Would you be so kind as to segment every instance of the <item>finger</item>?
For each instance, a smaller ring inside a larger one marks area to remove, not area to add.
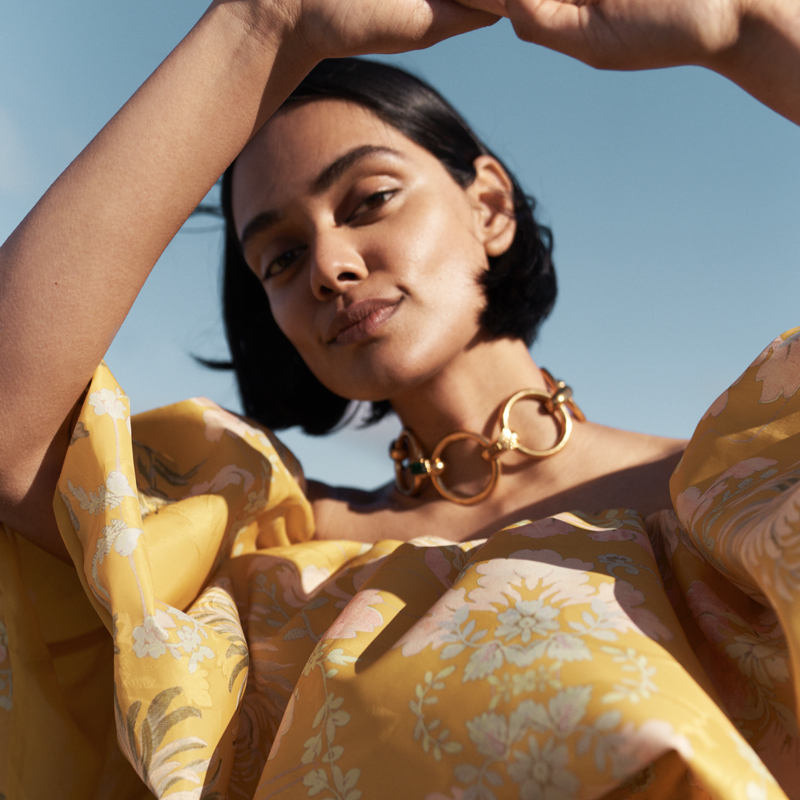
[[[481,9],[471,8],[453,0],[426,0],[432,12],[431,24],[419,43],[419,48],[425,48],[445,39],[491,25],[499,20],[499,16]]]
[[[506,0],[506,10],[518,36],[522,39],[573,55],[572,50],[582,44],[584,27],[588,19],[590,7],[586,4],[567,0]]]
[[[474,9],[488,12],[499,17],[503,17],[507,16],[506,7],[506,0],[457,0],[462,5]]]

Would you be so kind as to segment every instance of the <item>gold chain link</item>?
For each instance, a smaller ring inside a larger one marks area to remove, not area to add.
[[[439,441],[430,457],[426,457],[419,441],[410,429],[404,428],[390,447],[390,455],[395,465],[395,485],[403,495],[412,496],[419,494],[426,480],[431,479],[433,486],[442,497],[462,505],[471,505],[481,502],[493,491],[499,476],[498,460],[505,452],[516,450],[531,459],[540,460],[556,454],[564,448],[572,433],[572,416],[581,423],[586,418],[572,398],[572,389],[562,381],[556,381],[547,370],[541,369],[550,393],[535,389],[524,389],[509,397],[502,406],[498,419],[501,429],[500,435],[493,443],[478,433],[457,430]],[[480,444],[482,458],[489,464],[491,472],[486,486],[473,495],[463,495],[452,490],[444,483],[443,476],[446,470],[443,454],[447,447],[456,441],[471,440]],[[524,446],[510,426],[510,413],[516,402],[528,398],[537,400],[559,425],[559,435],[553,447],[543,450],[537,450]],[[565,405],[572,414],[565,412]]]

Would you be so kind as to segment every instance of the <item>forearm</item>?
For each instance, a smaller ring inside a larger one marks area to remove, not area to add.
[[[800,125],[800,5],[792,0],[750,0],[744,8],[740,22],[738,38],[732,47],[710,54],[705,65],[729,78],[763,103],[794,122]]]
[[[0,439],[0,518],[15,524],[12,506],[28,493],[52,440],[103,355],[156,260],[185,219],[260,124],[287,95],[313,63],[282,43],[281,30],[253,29],[230,2],[212,7],[189,35],[54,184],[0,250]]]

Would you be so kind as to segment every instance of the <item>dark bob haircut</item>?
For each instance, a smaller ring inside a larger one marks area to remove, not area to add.
[[[223,176],[221,202],[226,225],[223,282],[223,315],[232,361],[206,364],[235,371],[246,415],[268,427],[278,429],[299,425],[309,434],[323,434],[332,430],[346,417],[351,401],[334,394],[319,382],[278,327],[261,284],[245,262],[232,219],[232,164]],[[492,155],[458,114],[435,90],[414,76],[386,64],[353,58],[327,60],[315,67],[282,105],[281,110],[318,99],[341,99],[362,106],[437,158],[460,187],[467,188],[475,178],[474,161],[481,155]],[[552,242],[549,229],[537,224],[533,215],[534,201],[526,196],[511,174],[517,231],[510,248],[502,255],[489,258],[489,268],[481,278],[487,302],[479,323],[490,336],[521,339],[530,347],[539,325],[552,309],[556,294],[556,282],[551,260]],[[377,422],[391,410],[388,400],[374,402],[367,423]]]

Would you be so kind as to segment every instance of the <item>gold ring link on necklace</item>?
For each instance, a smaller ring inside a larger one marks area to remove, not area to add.
[[[534,389],[526,389],[518,392],[511,396],[505,403],[501,411],[500,418],[502,428],[501,437],[494,445],[499,446],[506,439],[512,439],[513,445],[507,449],[516,449],[530,458],[535,459],[543,459],[556,454],[564,448],[571,434],[572,424],[570,416],[564,411],[563,406],[564,401],[556,402],[555,397],[543,391]],[[539,401],[551,415],[560,429],[558,439],[552,447],[542,450],[538,450],[526,447],[519,440],[517,435],[509,428],[510,412],[519,400],[531,398]],[[488,456],[493,459],[499,457],[503,451]]]
[[[448,446],[456,441],[473,440],[481,446],[483,453],[491,446],[491,442],[480,434],[464,431],[457,431],[442,438],[434,449],[431,460],[436,467],[442,466],[433,470],[431,475],[432,481],[439,494],[449,500],[458,504],[469,505],[478,503],[485,499],[493,490],[497,482],[499,474],[499,465],[495,459],[488,459],[491,470],[489,481],[484,488],[472,495],[466,495],[455,492],[445,485],[442,476],[444,469],[444,463],[441,457]]]
[[[509,397],[501,408],[498,419],[502,431],[497,440],[491,442],[480,434],[464,431],[457,431],[446,436],[438,442],[430,458],[425,457],[421,443],[409,429],[404,428],[398,437],[390,446],[390,455],[395,465],[395,486],[404,496],[415,496],[420,492],[425,480],[430,478],[436,490],[443,497],[460,505],[471,505],[481,502],[493,491],[499,476],[498,459],[507,451],[518,450],[530,459],[539,460],[554,455],[563,449],[570,437],[572,430],[571,416],[564,409],[565,404],[577,421],[583,422],[586,418],[572,398],[572,390],[562,381],[556,381],[547,370],[541,369],[550,393],[535,389],[524,389]],[[482,458],[490,464],[491,473],[487,484],[474,495],[466,495],[455,492],[444,483],[445,462],[442,457],[446,448],[455,441],[472,440],[480,445]],[[528,448],[520,443],[518,434],[510,428],[510,413],[516,402],[528,398],[536,399],[554,419],[559,428],[559,433],[556,443],[550,448],[543,450]],[[406,477],[406,472],[410,477],[410,482]]]

